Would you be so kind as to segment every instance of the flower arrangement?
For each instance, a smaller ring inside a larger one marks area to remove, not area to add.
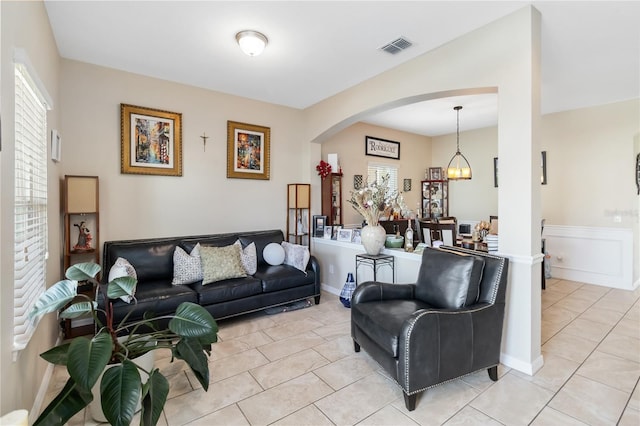
[[[318,175],[323,179],[324,179],[332,172],[332,168],[330,164],[329,163],[322,160],[321,160],[319,164],[316,167],[317,172],[318,170]]]
[[[380,216],[388,216],[395,203],[397,203],[398,194],[389,188],[389,175],[384,175],[379,183],[375,182],[365,185],[365,187],[356,191],[351,191],[351,197],[348,201],[358,213],[363,216],[368,225],[373,226],[377,226],[379,221]]]

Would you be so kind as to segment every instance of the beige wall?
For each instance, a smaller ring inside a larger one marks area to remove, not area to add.
[[[498,147],[498,127],[492,127],[460,133],[460,150],[470,163],[472,170],[472,180],[449,181],[449,214],[456,217],[460,220],[468,220],[473,221],[488,220],[490,215],[498,215],[498,188],[494,188],[493,167],[493,158],[497,157]],[[456,151],[456,134],[450,134],[432,138],[432,147],[433,167],[439,167],[446,168],[449,162]]]
[[[65,174],[96,175],[100,177],[101,240],[201,234],[239,230],[284,229],[286,225],[286,184],[295,182],[308,183],[311,171],[307,144],[300,140],[301,126],[300,111],[151,78],[68,60],[62,60],[61,90],[65,95],[61,106],[65,112],[62,122],[63,147],[62,166]],[[124,103],[182,113],[183,127],[183,177],[173,177],[124,174],[120,173],[120,103]],[[227,142],[227,120],[271,127],[271,180],[226,179]],[[200,137],[204,132],[209,136],[205,149]]]
[[[1,1],[0,5],[1,17],[1,73],[2,151],[0,155],[0,168],[2,176],[0,235],[1,245],[0,260],[0,375],[2,382],[0,386],[0,415],[16,409],[31,409],[47,365],[38,355],[48,349],[55,341],[58,329],[55,316],[51,315],[42,320],[29,345],[17,355],[16,361],[12,360],[13,322],[13,213],[14,88],[13,48],[21,48],[25,50],[35,70],[53,101],[53,110],[48,112],[48,129],[59,128],[60,106],[58,92],[59,68],[59,58],[44,6],[41,2],[21,2]],[[49,259],[47,267],[47,283],[53,283],[59,278],[61,253],[60,249],[59,178],[60,169],[49,160],[49,189],[48,194],[49,206]]]
[[[420,182],[424,177],[424,171],[431,161],[431,140],[427,137],[362,123],[356,123],[325,141],[322,145],[322,159],[327,161],[327,154],[337,152],[339,163],[343,171],[343,201],[343,223],[348,224],[362,224],[362,217],[347,202],[353,189],[353,178],[355,174],[359,174],[366,178],[368,163],[387,164],[398,167],[398,174],[399,192],[403,193],[407,207],[415,211],[420,201]],[[365,155],[365,136],[370,136],[400,142],[400,160],[396,160],[379,157]],[[404,178],[412,179],[412,191],[404,192],[402,186]]]
[[[633,162],[634,156],[634,139],[640,131],[640,99],[546,115],[543,119],[542,134],[542,148],[547,150],[547,161],[548,185],[542,187],[543,210],[548,223],[554,224],[605,227],[619,227],[630,228],[638,221]],[[621,222],[615,222],[616,210],[621,218]],[[636,214],[628,214],[636,209]]]

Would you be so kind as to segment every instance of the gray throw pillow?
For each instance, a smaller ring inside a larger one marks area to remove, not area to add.
[[[477,303],[479,287],[484,267],[484,261],[482,257],[438,249],[426,248],[423,254],[422,261],[416,285],[416,298],[421,300],[436,308],[457,309]]]

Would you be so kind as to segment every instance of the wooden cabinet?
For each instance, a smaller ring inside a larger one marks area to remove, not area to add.
[[[63,265],[65,271],[73,264],[88,262],[100,263],[99,250],[100,241],[99,236],[99,189],[97,176],[84,176],[66,175],[63,182],[64,236]],[[72,320],[63,320],[64,333],[67,338],[77,335],[92,333],[94,328],[92,318],[80,318]],[[86,294],[93,300],[95,290],[91,284],[80,282],[78,288],[78,293]]]
[[[311,227],[310,216],[310,184],[288,184],[287,209],[287,224],[286,237],[288,242],[295,244],[306,245],[310,245],[310,231]]]
[[[421,182],[422,196],[422,218],[437,218],[449,216],[448,207],[448,180],[424,180]]]
[[[322,194],[322,205],[321,207],[322,215],[327,216],[327,225],[343,225],[342,202],[342,173],[332,173],[322,180],[321,188]]]

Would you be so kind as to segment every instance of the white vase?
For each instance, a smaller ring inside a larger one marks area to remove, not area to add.
[[[89,407],[92,419],[97,422],[103,423],[108,422],[103,412],[101,404],[100,385],[104,372],[111,366],[107,366],[92,389],[93,399],[90,403]],[[155,360],[155,351],[153,350],[131,360],[137,365],[147,371],[151,371],[153,369]],[[143,383],[147,381],[149,375],[144,372],[139,370],[141,377]],[[136,407],[136,413],[141,409],[141,400],[139,400]],[[119,340],[123,339],[121,336]]]
[[[367,254],[372,255],[378,255],[382,250],[384,246],[386,238],[386,230],[379,224],[375,226],[368,225],[362,228],[361,235],[361,241]]]

